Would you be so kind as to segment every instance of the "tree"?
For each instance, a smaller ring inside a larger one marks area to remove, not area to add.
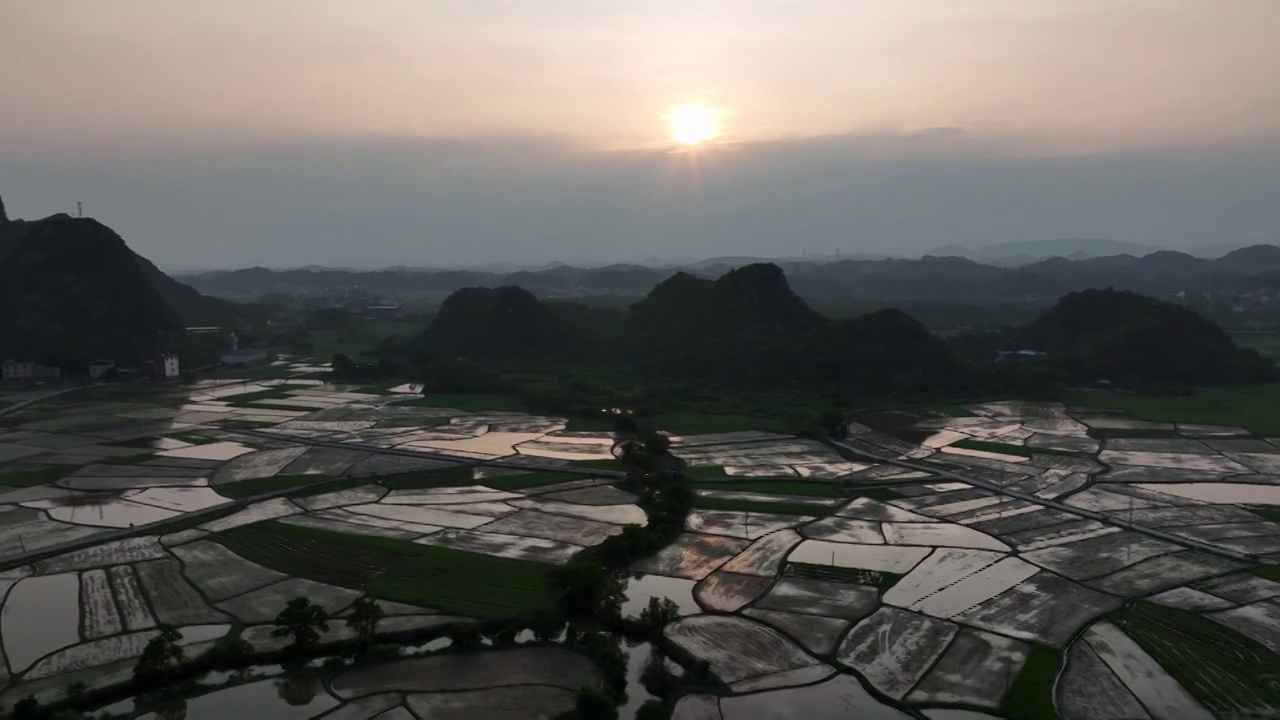
[[[67,688],[65,694],[67,702],[74,706],[78,706],[84,703],[88,689],[86,684],[82,682],[77,682]]]
[[[165,625],[159,628],[159,634],[148,642],[139,658],[133,674],[135,681],[145,685],[154,684],[162,680],[171,666],[180,662],[184,657],[184,651],[178,643],[181,639],[181,635],[174,627]]]
[[[664,626],[679,619],[681,615],[679,606],[669,598],[651,597],[647,606],[640,614],[640,621],[654,638],[660,635]]]
[[[618,716],[617,709],[612,699],[599,691],[588,687],[581,687],[577,693],[575,705],[579,720],[616,720]]]
[[[301,672],[290,672],[275,681],[275,686],[278,697],[291,706],[298,707],[305,706],[312,702],[320,691],[320,685],[316,676]]]
[[[366,646],[372,642],[379,622],[385,614],[380,605],[372,598],[366,595],[355,600],[351,607],[351,612],[346,621],[347,626],[355,631],[362,644]]]
[[[301,653],[311,650],[319,644],[320,632],[328,632],[327,614],[324,609],[303,596],[290,601],[278,615],[275,621],[276,628],[272,632],[273,637],[290,637],[293,641],[292,649],[296,652]]]
[[[156,706],[153,711],[158,720],[183,720],[187,717],[188,705],[186,699],[180,698],[164,699],[160,705]]]
[[[647,701],[637,709],[635,720],[665,720],[667,716],[665,705],[662,701],[652,699]]]
[[[38,702],[34,695],[29,695],[15,703],[11,717],[14,720],[34,720],[42,716],[45,711]]]
[[[533,619],[532,628],[538,640],[545,641],[557,638],[564,629],[566,621],[561,614],[553,610],[543,610],[536,613]]]
[[[479,649],[482,645],[483,637],[479,627],[471,623],[458,623],[451,627],[447,634],[451,641],[453,648],[461,650]]]
[[[567,616],[584,615],[592,615],[617,616],[624,594],[624,588],[621,578],[598,563],[586,561],[575,561],[557,571],[555,581],[561,591],[560,600],[561,608]]]
[[[822,429],[826,433],[832,437],[839,438],[844,437],[847,432],[847,427],[844,413],[835,407],[825,407],[819,412],[818,419],[818,424]]]
[[[344,377],[353,377],[358,374],[358,365],[346,354],[336,353],[333,357],[331,363],[332,371],[335,376]]]

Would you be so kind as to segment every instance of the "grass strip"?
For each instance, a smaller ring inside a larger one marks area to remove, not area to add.
[[[837,497],[846,497],[847,493],[843,491],[839,485],[828,482],[816,482],[777,480],[753,480],[714,482],[699,482],[695,480],[693,484],[695,488],[775,494],[832,498]]]
[[[548,471],[546,472],[535,472],[512,475],[503,475],[477,480],[476,483],[496,489],[511,491],[556,484],[569,481],[588,478],[588,476],[580,474]]]
[[[825,516],[831,514],[835,508],[807,504],[793,503],[779,503],[739,500],[699,496],[694,499],[694,507],[701,509],[781,514],[807,516]]]
[[[1280,566],[1276,565],[1261,565],[1248,569],[1250,573],[1256,576],[1276,582],[1280,582]]]
[[[197,433],[183,432],[178,433],[169,433],[164,435],[164,437],[188,443],[192,445],[200,445],[216,443],[221,441]]]
[[[1056,720],[1058,716],[1053,700],[1053,687],[1058,674],[1063,665],[1063,653],[1061,649],[1032,645],[1027,660],[1014,680],[1001,705],[999,716],[1019,720]]]
[[[968,449],[1029,458],[1039,455],[1072,456],[1078,456],[1082,453],[1046,448],[1034,448],[1018,445],[988,441],[967,439],[953,443],[953,447]]]
[[[80,465],[53,465],[32,469],[24,469],[0,472],[0,486],[13,487],[29,487],[50,484],[67,476],[79,469]]]

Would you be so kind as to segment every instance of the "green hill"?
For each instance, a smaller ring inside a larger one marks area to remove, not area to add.
[[[430,349],[469,357],[493,359],[520,357],[549,357],[561,355],[571,350],[576,340],[575,334],[568,323],[526,289],[513,286],[496,288],[467,288],[454,292],[442,304],[436,317],[424,332],[423,338]]]

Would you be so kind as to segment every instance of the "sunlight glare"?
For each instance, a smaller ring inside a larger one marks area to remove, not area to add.
[[[695,145],[715,138],[719,133],[715,112],[711,109],[704,106],[691,104],[678,107],[671,111],[668,117],[671,136],[676,142],[687,145]]]

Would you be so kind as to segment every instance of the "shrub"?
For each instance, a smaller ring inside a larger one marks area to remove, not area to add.
[[[618,716],[617,708],[611,699],[599,691],[586,687],[581,687],[578,692],[575,702],[578,720],[616,720]]]

